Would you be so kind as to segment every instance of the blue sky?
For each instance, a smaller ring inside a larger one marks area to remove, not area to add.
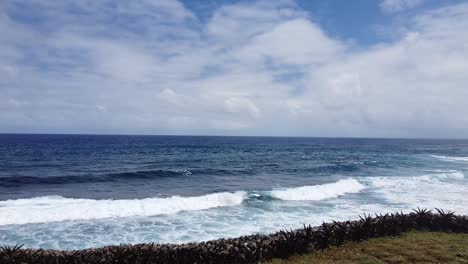
[[[162,134],[321,136],[404,137],[465,137],[468,133],[468,47],[468,1],[404,0],[309,1],[303,0],[258,1],[208,0],[68,1],[39,0],[35,1],[5,0],[0,5],[0,132],[45,133]]]
[[[384,27],[397,22],[394,20],[404,19],[405,16],[412,15],[429,10],[464,2],[461,0],[432,0],[394,1],[360,0],[347,1],[337,0],[301,0],[296,2],[298,7],[309,13],[311,20],[319,24],[327,32],[334,37],[346,40],[355,41],[364,46],[374,44],[386,39],[385,36],[377,34],[379,27]],[[191,9],[200,21],[208,22],[215,11],[224,5],[239,3],[248,3],[248,1],[223,0],[219,1],[207,0],[186,0],[181,2],[188,8]],[[385,2],[390,3],[385,5]]]

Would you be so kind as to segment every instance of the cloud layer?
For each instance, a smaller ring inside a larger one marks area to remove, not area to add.
[[[61,1],[41,0],[27,6],[21,1],[10,1],[0,4],[0,132],[126,133],[139,134],[209,134],[254,135],[415,137],[465,137],[468,133],[468,33],[468,4],[453,5],[407,17],[387,28],[394,38],[365,48],[330,35],[293,1],[261,1],[224,5],[215,10],[207,21],[200,21],[195,14],[178,2],[168,0],[110,1]],[[393,12],[402,6],[410,8],[410,3],[386,7],[385,0],[381,6]]]

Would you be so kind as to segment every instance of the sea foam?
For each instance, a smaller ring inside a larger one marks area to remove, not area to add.
[[[437,171],[433,171],[437,173],[432,174],[424,175],[420,177],[428,177],[432,179],[448,179],[457,180],[464,179],[465,176],[463,172],[458,170],[453,170],[445,171],[439,170]]]
[[[48,196],[23,199],[0,201],[0,225],[40,223],[73,220],[86,220],[119,217],[146,216],[151,216],[163,214],[172,214],[184,211],[191,211],[202,210],[219,207],[232,206],[241,204],[246,193],[241,191],[232,193],[227,192],[217,193],[194,197],[186,197],[174,196],[166,198],[154,198],[127,200],[103,200],[83,199],[67,198],[59,196]]]
[[[283,200],[298,201],[303,200],[309,200],[314,201],[326,199],[331,198],[335,198],[341,195],[348,193],[358,193],[366,187],[359,182],[359,181],[355,179],[350,178],[337,181],[337,182],[320,185],[306,186],[294,188],[279,189],[271,191],[270,194],[272,197],[277,198]]]
[[[449,161],[464,162],[468,162],[468,157],[463,157],[447,156],[431,155],[433,157],[437,158],[441,160]]]
[[[72,220],[89,220],[110,218],[167,215],[185,211],[192,211],[203,210],[220,207],[226,207],[240,205],[244,200],[249,198],[246,191],[216,193],[193,197],[174,196],[166,198],[158,198],[110,200],[103,200],[68,198],[60,196],[47,196],[12,200],[0,201],[0,225],[16,225],[54,222]],[[358,180],[349,178],[332,183],[294,188],[276,189],[268,192],[269,196],[283,200],[320,200],[337,197],[347,193],[356,193],[365,188]]]
[[[39,212],[38,218],[53,212],[58,214],[49,216],[53,223],[0,226],[0,236],[4,244],[13,246],[19,243],[27,247],[61,249],[78,249],[122,243],[183,243],[246,235],[257,233],[268,233],[287,228],[300,228],[304,224],[319,225],[324,221],[353,219],[356,215],[366,213],[384,213],[400,211],[408,212],[417,207],[432,209],[437,208],[454,211],[460,214],[468,214],[468,182],[462,178],[463,172],[455,170],[438,171],[432,170],[425,174],[410,176],[377,176],[343,180],[333,183],[311,186],[307,186],[312,193],[325,188],[342,190],[341,194],[350,191],[339,188],[349,188],[342,182],[365,186],[365,193],[351,197],[342,196],[335,199],[325,199],[320,202],[287,202],[268,199],[258,203],[244,203],[239,200],[257,199],[264,194],[268,195],[273,191],[245,193],[227,193],[226,197],[232,197],[243,206],[228,206],[220,210],[205,210],[194,212],[174,213],[151,217],[104,218],[100,220],[53,222],[67,214],[71,219],[79,214],[70,215],[74,210],[84,208],[94,212],[105,206],[105,203],[96,208],[86,199],[74,199],[59,197],[41,197],[0,202],[0,223],[5,224],[8,218],[13,217],[9,222],[11,223],[23,217],[32,217]],[[85,203],[75,201],[74,207],[64,207],[60,210],[50,210],[74,200],[81,200]],[[281,189],[293,192],[300,188]],[[20,212],[14,211],[22,206],[26,207]],[[104,203],[109,200],[90,200]],[[193,202],[195,197],[184,197]],[[130,207],[141,202],[131,202]],[[42,205],[42,211],[34,207]],[[5,207],[14,207],[6,212]],[[126,207],[119,210],[131,210]],[[109,215],[109,209],[103,209]]]
[[[394,206],[402,208],[414,208],[418,207],[425,208],[441,208],[454,211],[465,214],[468,208],[465,204],[468,202],[466,194],[468,191],[468,186],[464,180],[464,174],[460,171],[453,170],[416,176],[374,177],[369,177],[361,180],[367,182],[381,198],[385,199],[388,204]]]

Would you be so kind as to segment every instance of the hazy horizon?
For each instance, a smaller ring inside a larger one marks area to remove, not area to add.
[[[450,138],[440,137],[374,137],[352,136],[297,136],[275,135],[230,135],[202,134],[111,134],[113,133],[106,134],[84,133],[33,133],[11,132],[4,133],[0,131],[0,135],[54,135],[61,136],[59,135],[68,136],[129,136],[156,137],[241,137],[264,138],[293,138],[328,139],[377,139],[390,140],[394,139],[399,140],[453,140],[468,140],[468,137],[454,137]]]

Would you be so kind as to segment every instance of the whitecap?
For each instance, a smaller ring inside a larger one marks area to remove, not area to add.
[[[468,186],[464,180],[464,174],[460,171],[448,171],[430,174],[415,176],[402,176],[366,177],[361,180],[367,184],[377,195],[385,199],[391,205],[403,208],[414,208],[418,207],[425,208],[441,208],[449,210],[453,210],[459,213],[466,213],[467,209],[466,205],[467,201]]]
[[[309,200],[314,201],[337,197],[343,195],[347,193],[358,193],[366,187],[357,180],[351,178],[347,178],[336,182],[319,185],[306,186],[294,188],[277,189],[270,192],[270,196],[283,200],[296,200],[294,201]]]
[[[468,157],[445,156],[433,155],[430,156],[437,158],[441,160],[448,161],[461,162],[468,162]]]
[[[103,200],[85,199],[67,198],[59,196],[48,196],[23,199],[0,201],[0,225],[24,224],[35,223],[42,223],[71,220],[87,220],[119,217],[150,216],[165,214],[174,214],[183,211],[189,211],[204,210],[212,208],[238,205],[242,203],[246,193],[241,191],[233,193],[226,192],[209,194],[201,196],[189,197],[174,196],[166,198],[129,199],[115,200]]]

